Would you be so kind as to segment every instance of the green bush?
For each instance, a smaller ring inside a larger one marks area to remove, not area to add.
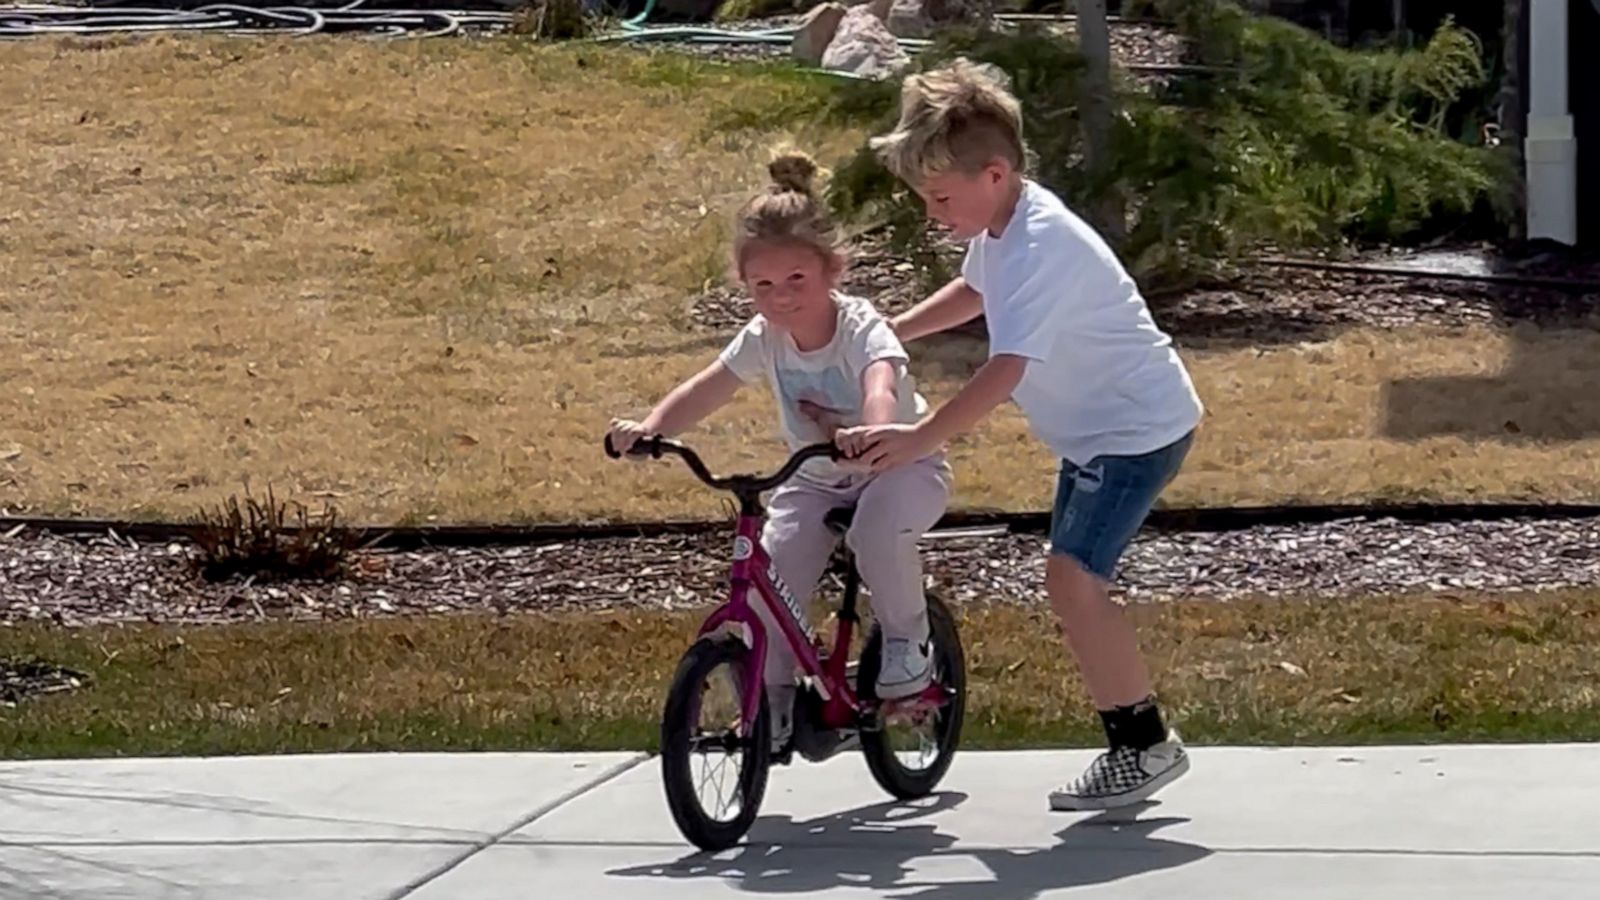
[[[729,22],[750,20],[800,12],[809,5],[798,0],[726,0],[717,9],[713,20],[720,22]]]
[[[1250,15],[1228,2],[1185,0],[1168,13],[1190,44],[1193,62],[1219,71],[1212,75],[1186,77],[1162,89],[1146,90],[1122,74],[1116,87],[1119,105],[1110,178],[1128,199],[1127,235],[1118,250],[1144,284],[1157,288],[1208,274],[1250,253],[1333,248],[1353,242],[1404,243],[1438,224],[1470,214],[1502,215],[1510,172],[1495,152],[1446,133],[1446,114],[1463,94],[1486,78],[1474,36],[1446,23],[1426,45],[1412,51],[1342,49],[1291,23]],[[915,62],[923,70],[960,55],[997,64],[1010,74],[1025,110],[1027,139],[1035,154],[1031,175],[1085,211],[1110,183],[1091,183],[1083,170],[1077,99],[1085,65],[1075,46],[1038,29],[1009,34],[973,30],[947,32]],[[897,243],[927,265],[932,258],[916,197],[892,180],[864,146],[837,174],[834,205],[845,217],[878,219],[891,225]],[[894,98],[881,98],[875,132],[890,128],[896,115]],[[861,105],[859,89],[845,89],[843,102]],[[944,271],[929,270],[930,283],[948,276]]]
[[[512,32],[529,36],[535,40],[568,40],[589,37],[595,30],[595,21],[585,13],[581,0],[529,0],[516,8],[513,14]]]

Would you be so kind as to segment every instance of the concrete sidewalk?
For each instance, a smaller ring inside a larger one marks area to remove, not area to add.
[[[194,898],[592,900],[786,894],[826,897],[915,897],[933,900],[1030,900],[1034,898],[1503,898],[1516,895],[1589,896],[1600,881],[1600,745],[1489,746],[1285,749],[1196,748],[1193,771],[1152,805],[1115,814],[1054,814],[1046,809],[1046,790],[1087,763],[1092,751],[961,753],[938,794],[914,804],[889,803],[856,754],[775,770],[763,811],[746,844],[713,856],[693,853],[670,823],[654,758],[632,754],[388,754],[151,760],[0,763],[0,898]]]

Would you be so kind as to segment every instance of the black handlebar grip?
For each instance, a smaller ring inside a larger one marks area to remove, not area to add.
[[[647,438],[641,438],[632,445],[627,453],[632,456],[660,456],[661,437],[657,435]],[[608,432],[604,439],[605,452],[612,459],[620,458],[622,454],[617,452],[611,440],[611,436]]]

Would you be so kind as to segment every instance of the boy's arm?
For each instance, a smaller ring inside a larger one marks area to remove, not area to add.
[[[931,449],[945,443],[973,427],[994,409],[1007,400],[1020,382],[1030,361],[1025,357],[1007,354],[997,354],[984,364],[953,398],[914,426],[922,432]]]
[[[961,325],[977,317],[983,310],[981,295],[968,284],[965,278],[958,276],[925,300],[894,318],[892,327],[901,342],[908,342]]]
[[[985,363],[954,398],[914,425],[867,426],[850,430],[842,442],[850,452],[860,454],[858,459],[874,471],[882,471],[915,461],[977,424],[983,417],[1008,399],[1025,373],[1029,360],[1022,356],[998,354]]]

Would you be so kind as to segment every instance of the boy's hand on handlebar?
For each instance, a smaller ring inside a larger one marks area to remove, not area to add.
[[[628,452],[639,440],[648,438],[652,436],[652,432],[639,423],[629,420],[613,419],[607,436],[613,449],[624,457],[628,458]],[[640,461],[641,457],[632,457],[636,461]]]
[[[876,473],[910,463],[928,454],[934,449],[926,433],[916,425],[902,424],[888,424],[842,429],[836,436],[836,444],[856,463]]]
[[[827,440],[833,442],[838,449],[841,457],[835,461],[842,469],[865,473],[871,471],[866,464],[854,458],[860,450],[853,450],[840,438],[848,431],[855,432],[861,429],[847,429],[844,425],[844,418],[842,413],[816,404],[807,400],[800,400],[799,405],[802,412],[813,420],[828,436]]]

